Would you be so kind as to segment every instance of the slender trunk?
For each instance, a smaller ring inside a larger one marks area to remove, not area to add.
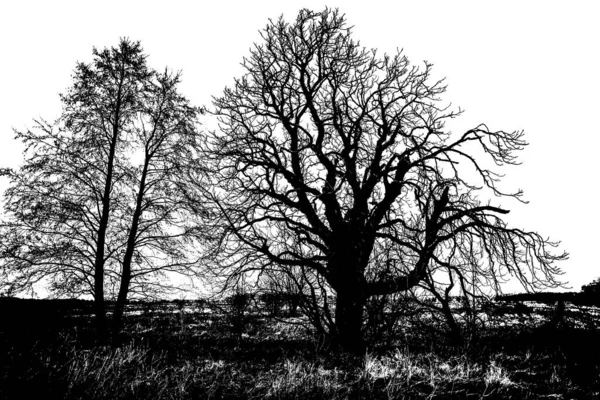
[[[108,329],[106,315],[106,308],[104,299],[103,290],[98,295],[98,286],[103,285],[103,279],[99,279],[95,277],[95,290],[96,292],[94,302],[95,323],[96,327],[96,332],[97,338],[96,340],[98,345],[103,345],[107,343],[108,339]],[[98,276],[98,269],[96,269],[96,276]]]
[[[99,344],[105,344],[108,339],[108,328],[107,324],[105,303],[104,296],[104,273],[105,239],[109,216],[110,202],[110,186],[112,178],[112,165],[114,153],[111,145],[111,151],[109,161],[109,167],[102,205],[102,212],[98,234],[98,240],[95,258],[94,277],[94,284],[95,290],[94,295],[96,322],[96,327]]]
[[[102,212],[98,232],[98,239],[95,257],[94,276],[94,285],[95,291],[94,296],[96,320],[96,327],[99,344],[105,344],[108,339],[108,329],[104,296],[104,279],[105,245],[105,240],[110,211],[110,195],[112,183],[113,168],[118,130],[117,126],[115,126],[109,154],[107,173],[102,201]]]
[[[450,329],[450,338],[453,344],[457,345],[461,345],[463,342],[463,338],[462,331],[455,319],[449,304],[449,300],[443,300],[442,303],[442,312],[446,319],[448,326]]]
[[[132,275],[131,265],[136,245],[136,238],[142,211],[142,205],[144,197],[145,187],[145,183],[147,176],[149,164],[149,158],[146,154],[136,201],[136,205],[133,216],[128,238],[127,245],[123,261],[121,279],[119,291],[113,315],[113,345],[118,346],[120,343],[120,334],[123,324],[123,315]]]
[[[104,296],[104,270],[106,233],[108,225],[110,210],[110,198],[112,185],[115,155],[120,127],[119,123],[121,102],[121,86],[119,86],[115,117],[109,150],[109,155],[107,165],[107,172],[102,200],[102,207],[95,258],[94,275],[94,295],[96,323],[96,328],[99,344],[106,344],[108,340],[109,334]]]

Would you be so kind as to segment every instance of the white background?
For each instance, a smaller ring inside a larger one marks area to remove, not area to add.
[[[3,1],[0,7],[0,167],[15,167],[21,160],[21,147],[14,139],[13,128],[20,129],[33,125],[32,118],[56,119],[61,109],[58,93],[64,92],[71,82],[71,74],[77,61],[92,61],[92,47],[117,46],[120,36],[141,41],[151,67],[159,69],[166,66],[183,72],[182,92],[197,105],[205,105],[243,72],[239,64],[270,18],[275,19],[282,14],[291,21],[302,6],[321,11],[326,5],[341,8],[361,45],[390,54],[401,48],[413,63],[433,62],[435,77],[447,77],[448,91],[444,99],[467,112],[449,127],[455,131],[464,130],[483,122],[492,129],[523,130],[530,145],[521,154],[522,166],[508,170],[502,187],[508,191],[523,188],[528,205],[505,201],[501,204],[513,211],[507,218],[513,226],[536,231],[562,243],[561,247],[572,255],[561,266],[565,272],[563,278],[575,290],[600,275],[599,246],[598,152],[600,143],[598,116],[600,109],[600,3],[593,1],[504,1],[495,3],[476,1],[371,1],[358,2],[284,1],[157,2],[141,1]],[[3,180],[0,184],[2,193],[7,184]]]

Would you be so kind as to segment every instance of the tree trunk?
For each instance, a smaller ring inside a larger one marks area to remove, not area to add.
[[[107,343],[109,338],[109,334],[104,297],[104,265],[106,232],[108,225],[111,205],[110,198],[113,181],[113,176],[116,148],[119,137],[119,133],[121,128],[120,123],[122,83],[123,78],[121,76],[121,82],[118,89],[116,106],[108,157],[105,184],[102,199],[102,205],[101,216],[98,231],[97,247],[95,257],[94,282],[95,288],[94,297],[96,317],[96,325],[99,344],[103,345]]]
[[[361,232],[360,225],[358,222],[356,226],[347,225],[346,230],[336,245],[328,268],[332,273],[330,283],[336,294],[335,323],[335,339],[341,350],[351,355],[360,356],[364,355],[365,345],[363,334],[364,313],[366,304],[366,285],[364,273],[374,240]]]
[[[118,296],[113,315],[112,328],[112,342],[114,347],[118,347],[121,344],[120,335],[123,325],[123,319],[124,309],[126,305],[131,277],[131,268],[129,263],[127,269],[124,263]]]
[[[106,316],[106,309],[103,292],[103,288],[100,295],[96,292],[94,300],[95,325],[96,327],[96,341],[98,345],[103,345],[107,344],[109,336],[107,319]],[[103,286],[103,279],[99,279],[95,276],[95,287],[97,291],[100,284]]]
[[[450,338],[453,344],[459,346],[463,344],[463,338],[462,331],[455,319],[449,304],[449,301],[445,300],[447,301],[442,301],[442,312],[446,319],[448,326],[450,329]]]
[[[104,283],[105,243],[110,211],[110,197],[112,182],[113,168],[118,130],[115,126],[113,134],[113,140],[110,146],[107,173],[102,201],[102,208],[100,221],[98,231],[98,237],[95,257],[94,270],[94,299],[96,322],[96,329],[99,344],[104,345],[108,340],[108,328],[106,314],[104,295]]]
[[[356,355],[363,355],[365,348],[362,329],[363,325],[363,315],[365,304],[364,297],[360,290],[354,290],[350,287],[341,289],[337,291],[335,316],[336,341],[344,352]]]
[[[140,184],[136,200],[136,207],[133,216],[128,238],[127,245],[124,257],[119,292],[113,316],[113,346],[120,346],[120,333],[122,329],[124,309],[126,304],[132,275],[132,270],[131,266],[136,244],[136,239],[142,212],[142,205],[144,197],[146,182],[150,160],[150,156],[146,153],[142,174],[140,178]]]

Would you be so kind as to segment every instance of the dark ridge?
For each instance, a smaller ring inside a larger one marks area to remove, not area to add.
[[[570,292],[539,292],[537,293],[522,293],[506,295],[496,296],[494,301],[505,302],[520,302],[529,301],[548,304],[552,304],[559,301],[573,303],[571,304],[582,306],[600,306],[600,293]]]

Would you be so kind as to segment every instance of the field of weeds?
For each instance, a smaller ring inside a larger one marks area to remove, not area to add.
[[[567,315],[564,325],[552,330],[537,322],[545,317],[541,311],[529,310],[529,316],[508,312],[494,318],[514,323],[481,328],[469,342],[461,346],[450,345],[442,329],[404,329],[384,345],[369,348],[365,355],[357,359],[339,353],[302,325],[302,317],[272,317],[263,312],[248,313],[240,316],[204,302],[169,302],[132,304],[128,310],[123,347],[95,347],[90,303],[73,301],[17,301],[13,299],[0,299],[3,315],[0,331],[0,399],[348,399],[452,399],[506,398],[521,399],[600,398],[600,337],[594,324],[582,326]],[[572,316],[582,310],[570,310]]]

